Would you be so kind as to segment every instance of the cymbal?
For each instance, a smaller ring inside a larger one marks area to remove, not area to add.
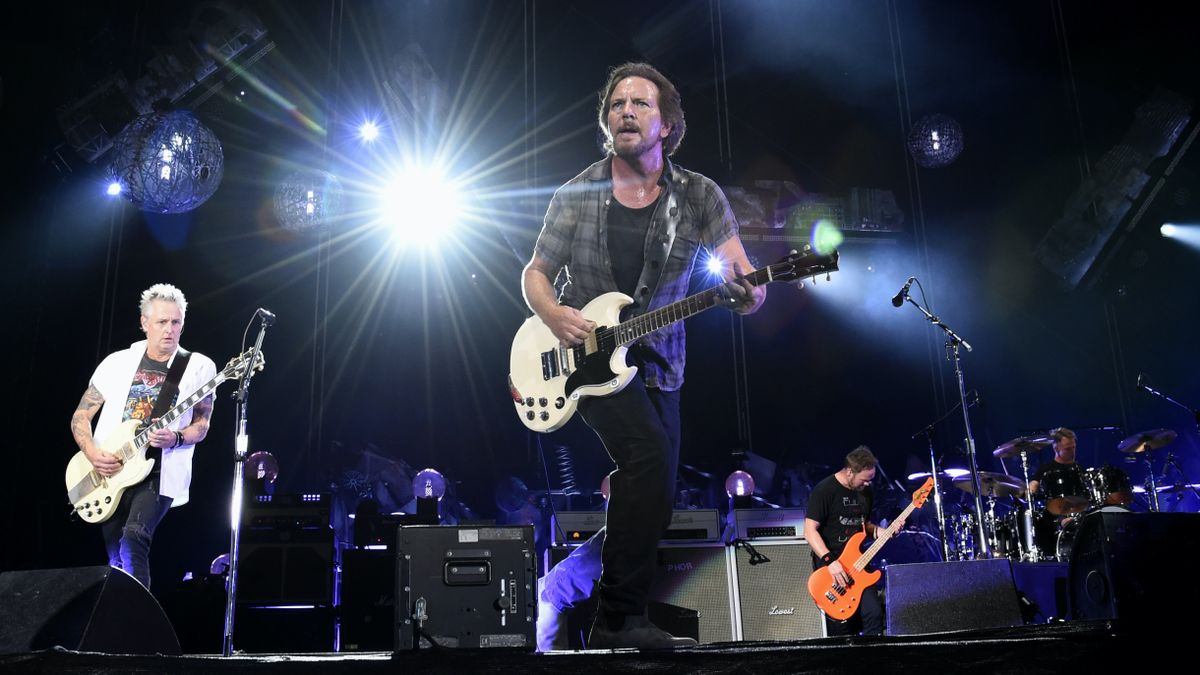
[[[1016,495],[1022,493],[1024,489],[1022,482],[1018,479],[1010,475],[992,472],[980,471],[979,476],[980,487],[983,493],[998,496]],[[954,481],[954,485],[960,489],[973,494],[973,482],[969,476]]]
[[[1127,453],[1137,453],[1160,448],[1174,441],[1178,435],[1175,431],[1163,428],[1145,431],[1131,436],[1118,443],[1118,450]]]
[[[955,480],[963,477],[969,475],[969,470],[961,468],[948,468],[936,473],[939,478]],[[916,481],[923,480],[931,476],[931,472],[920,472],[908,475],[907,479],[911,481]]]
[[[1050,446],[1053,442],[1051,438],[1042,436],[1036,437],[1019,437],[998,446],[993,452],[993,456],[997,458],[1007,458],[1017,456],[1023,452],[1030,453],[1040,451]]]

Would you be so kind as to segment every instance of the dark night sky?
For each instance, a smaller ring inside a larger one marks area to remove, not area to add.
[[[223,364],[236,353],[253,308],[270,307],[280,318],[265,344],[269,366],[252,388],[251,446],[279,456],[282,491],[321,490],[345,461],[343,449],[373,443],[387,456],[441,469],[458,484],[460,497],[483,516],[493,516],[493,481],[508,474],[544,488],[536,446],[513,417],[505,391],[509,340],[525,315],[517,281],[552,189],[598,158],[593,99],[608,67],[627,60],[650,60],[677,81],[690,128],[676,161],[731,187],[784,179],[811,193],[842,195],[854,186],[892,190],[906,216],[903,233],[846,246],[841,273],[812,289],[773,286],[763,310],[743,324],[753,450],[787,468],[806,462],[833,464],[860,442],[872,445],[893,477],[907,472],[926,450],[909,436],[956,401],[952,367],[942,359],[940,339],[911,306],[895,311],[887,301],[909,275],[918,275],[935,310],[976,347],[964,360],[967,384],[984,399],[972,417],[981,453],[1027,429],[1072,426],[1170,427],[1181,433],[1173,451],[1200,480],[1199,442],[1189,414],[1132,387],[1139,372],[1183,402],[1200,403],[1196,358],[1198,251],[1157,236],[1161,222],[1197,222],[1197,151],[1188,152],[1094,282],[1069,290],[1031,254],[1081,182],[1081,160],[1093,164],[1129,130],[1136,109],[1161,87],[1196,100],[1195,58],[1185,23],[1161,10],[1114,2],[741,1],[644,3],[423,2],[233,2],[260,17],[275,48],[195,113],[222,140],[226,175],[213,198],[186,216],[151,216],[102,195],[104,173],[63,149],[69,172],[46,160],[63,140],[53,112],[114,71],[134,81],[156,50],[182,38],[196,3],[96,2],[7,23],[1,31],[4,304],[14,393],[4,408],[17,491],[5,518],[20,545],[4,547],[0,569],[100,563],[96,529],[65,523],[60,474],[73,449],[67,422],[98,356],[137,340],[137,293],[158,280],[178,284],[191,300],[184,343]],[[454,243],[433,253],[389,252],[382,232],[362,228],[366,215],[347,217],[320,278],[315,238],[282,231],[271,212],[273,186],[298,165],[322,166],[342,178],[351,210],[371,208],[367,196],[388,164],[429,152],[440,140],[454,153],[453,172],[470,172],[477,217]],[[711,313],[690,320],[683,461],[724,476],[738,439],[730,316]],[[155,548],[155,574],[165,578],[203,567],[225,547],[234,409],[222,389],[211,433],[196,454],[192,504],[170,515]],[[446,95],[447,122],[434,131],[407,132],[398,120],[372,150],[355,141],[352,127],[368,110],[386,116],[384,87],[395,53],[419,43]],[[917,169],[905,160],[904,128],[928,112],[951,115],[964,129],[965,151],[949,168]],[[610,467],[595,437],[577,420],[542,444],[570,446],[581,487],[590,489]],[[1146,469],[1120,461],[1116,433],[1080,432],[1081,460],[1119,465],[1140,482]],[[947,465],[961,465],[961,416],[934,436]],[[319,280],[328,285],[324,341],[319,340]]]

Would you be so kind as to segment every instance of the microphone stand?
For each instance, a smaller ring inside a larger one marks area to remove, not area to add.
[[[939,528],[942,547],[943,561],[950,561],[949,541],[947,534],[944,507],[940,488],[941,482],[932,437],[932,430],[951,415],[962,405],[961,401],[921,430],[912,435],[910,439],[915,439],[919,436],[925,436],[929,449],[931,475],[934,477],[934,498],[935,510]],[[976,400],[968,403],[968,407],[973,406],[978,402],[978,397]]]
[[[246,415],[249,385],[255,369],[267,328],[273,323],[273,316],[256,315],[262,319],[252,353],[234,396],[236,403],[234,480],[230,508],[230,520],[231,524],[229,560],[227,580],[227,598],[225,611],[222,655],[227,657],[233,654],[232,642],[237,591],[237,583],[244,487],[244,472],[248,451],[247,420]]]
[[[952,358],[954,363],[966,436],[967,452],[972,483],[972,489],[977,520],[976,525],[976,532],[980,545],[980,551],[983,558],[991,558],[991,547],[984,528],[984,516],[976,455],[976,450],[970,420],[964,378],[959,351],[960,347],[972,352],[972,346],[960,337],[947,325],[936,316],[914,301],[908,293],[904,292],[904,299],[915,307],[934,325],[943,330],[947,339],[946,347],[948,353],[947,358]]]
[[[1139,376],[1137,386],[1149,393],[1161,398],[1174,405],[1190,412],[1193,416],[1194,421],[1197,427],[1197,431],[1200,432],[1200,410],[1193,408],[1174,399],[1170,396],[1160,391],[1156,390],[1148,385],[1141,382],[1141,376]]]

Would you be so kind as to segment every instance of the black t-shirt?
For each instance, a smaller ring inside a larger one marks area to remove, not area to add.
[[[168,373],[168,361],[159,362],[150,358],[148,354],[144,354],[134,375],[130,387],[122,416],[122,422],[132,419],[139,419],[143,425],[149,424],[150,416]]]
[[[819,523],[818,533],[835,558],[841,554],[847,542],[852,535],[862,531],[869,518],[873,504],[873,489],[868,484],[862,492],[855,492],[845,487],[837,480],[836,475],[830,475],[818,483],[811,492],[807,506],[806,517]],[[819,561],[814,554],[814,567],[819,566]]]
[[[607,214],[607,240],[613,276],[618,288],[621,292],[634,297],[636,286],[644,264],[645,239],[658,199],[643,208],[629,208],[619,203],[614,196]]]

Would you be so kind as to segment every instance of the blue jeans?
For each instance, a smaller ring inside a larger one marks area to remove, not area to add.
[[[124,570],[149,589],[150,585],[149,551],[155,530],[171,506],[173,498],[159,496],[158,491],[159,476],[152,475],[140,483],[126,490],[113,516],[101,524],[102,531],[111,567]]]
[[[671,522],[680,440],[679,392],[667,392],[645,387],[639,374],[623,391],[614,395],[585,399],[578,408],[586,423],[597,433],[617,468],[610,476],[610,495],[606,519],[606,535],[601,553],[600,609],[613,626],[619,617],[644,614],[654,573],[659,539]]]

